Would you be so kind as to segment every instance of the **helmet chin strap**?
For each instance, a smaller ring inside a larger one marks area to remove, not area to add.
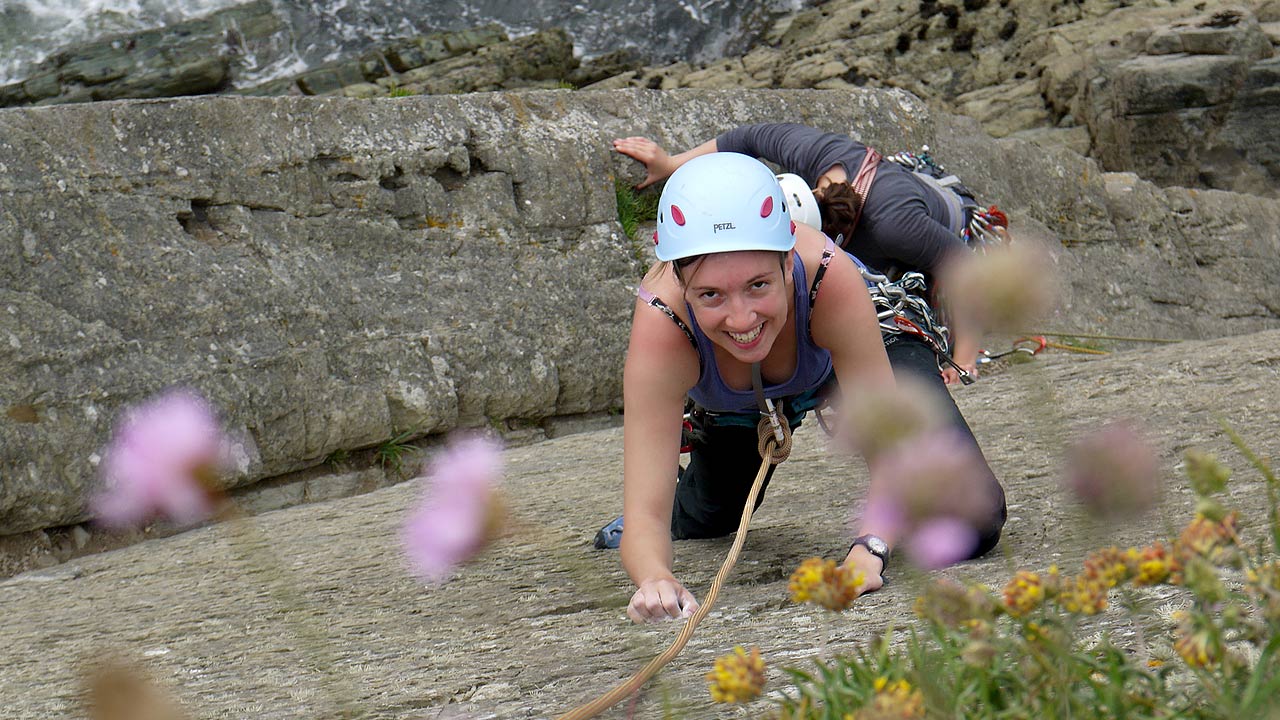
[[[751,363],[752,386],[761,416],[768,418],[776,441],[781,446],[784,441],[785,433],[772,400],[765,397],[763,390],[762,372],[760,362]]]

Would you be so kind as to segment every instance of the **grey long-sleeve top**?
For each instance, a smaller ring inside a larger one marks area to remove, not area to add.
[[[920,271],[931,277],[950,253],[965,249],[963,241],[950,230],[950,209],[936,191],[909,171],[895,163],[882,160],[865,199],[862,216],[846,248],[873,269],[882,272]],[[768,160],[801,177],[813,187],[820,176],[835,165],[841,165],[852,182],[866,155],[866,146],[845,135],[825,132],[800,124],[783,123],[739,126],[716,137],[718,150],[741,153]]]

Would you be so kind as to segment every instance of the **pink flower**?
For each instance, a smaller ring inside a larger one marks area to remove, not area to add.
[[[912,529],[930,518],[945,515],[978,524],[991,518],[996,503],[992,493],[993,482],[975,445],[960,432],[951,428],[916,434],[877,456],[869,465],[872,481],[869,508],[885,514],[896,513],[902,525]]]
[[[921,567],[936,569],[969,557],[977,545],[979,529],[993,520],[998,506],[994,483],[975,445],[961,433],[951,428],[917,434],[880,453],[870,463],[872,481],[868,501],[862,515],[861,524],[900,538],[906,555]]]
[[[999,332],[1022,332],[1028,324],[1048,314],[1058,304],[1060,293],[1058,276],[1050,253],[1041,242],[1028,238],[988,248],[984,254],[971,254],[948,266],[939,284],[946,294],[952,313],[972,327]]]
[[[921,434],[938,430],[941,426],[947,410],[940,402],[935,391],[921,380],[908,376],[896,378],[894,385],[862,388],[850,398],[847,408],[840,417],[839,442],[847,443],[870,463],[875,461],[876,457],[905,440]]]
[[[979,539],[978,533],[970,523],[956,518],[946,517],[937,517],[923,522],[905,542],[906,555],[918,566],[927,569],[938,569],[946,567],[968,558],[977,546]]]
[[[1066,484],[1089,510],[1099,515],[1111,517],[1131,516],[1140,514],[1155,504],[1159,499],[1162,491],[1158,461],[1154,451],[1133,426],[1121,421],[1106,426],[1079,440],[1068,452]]]
[[[496,487],[501,478],[502,466],[501,444],[477,435],[454,440],[437,456],[423,479],[425,490],[422,500],[403,528],[402,539],[407,558],[414,574],[429,583],[441,583],[448,579],[459,566],[478,554],[497,533],[501,525],[502,513],[496,495]]]
[[[114,528],[137,527],[156,515],[181,525],[191,524],[207,518],[212,511],[211,481],[224,462],[227,440],[209,404],[194,391],[174,388],[126,412],[104,454],[102,469],[104,489],[90,500],[91,509],[101,522]]]

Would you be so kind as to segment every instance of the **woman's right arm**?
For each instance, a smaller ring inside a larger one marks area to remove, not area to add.
[[[698,379],[698,357],[683,332],[661,311],[637,300],[624,372],[624,530],[620,548],[623,565],[638,588],[629,603],[628,616],[640,623],[691,614],[697,606],[696,599],[674,578],[670,530],[676,483],[685,395]]]

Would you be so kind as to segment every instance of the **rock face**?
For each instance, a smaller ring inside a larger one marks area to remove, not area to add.
[[[1009,210],[1016,230],[1043,238],[1055,251],[1069,291],[1054,328],[1176,338],[1216,337],[1280,327],[1280,201],[1223,192],[1159,188],[1129,175],[1105,174],[1089,159],[1015,139],[992,140],[971,120],[929,111],[902,91],[558,91],[418,97],[374,101],[334,98],[212,98],[86,104],[0,111],[0,366],[0,536],[81,522],[100,447],[118,410],[172,384],[190,384],[210,396],[244,440],[234,485],[271,489],[263,508],[396,480],[395,468],[377,464],[398,444],[487,423],[527,440],[556,433],[550,419],[614,412],[619,408],[621,369],[634,287],[650,257],[645,242],[625,237],[616,218],[615,179],[638,181],[638,165],[610,151],[610,138],[647,134],[675,149],[701,142],[732,123],[795,118],[854,134],[887,151],[932,144],[940,161],[983,196]]]
[[[0,88],[0,107],[33,104],[57,104],[128,98],[168,97],[214,93],[228,88],[249,57],[278,55],[283,40],[278,37],[283,27],[269,0],[255,0],[196,20],[124,36],[112,36],[93,42],[72,46],[49,57],[30,78]]]
[[[900,87],[940,107],[975,118],[995,137],[1017,134],[1066,146],[1099,159],[1106,170],[1134,172],[1158,184],[1209,187],[1275,196],[1280,188],[1280,158],[1277,154],[1277,95],[1275,46],[1280,40],[1280,3],[1270,0],[1231,5],[1190,0],[1118,2],[1106,0],[1060,3],[1043,0],[880,2],[869,0],[832,0],[780,20],[763,42],[742,56],[699,67],[683,64],[634,70],[603,81],[595,87],[804,88]]]
[[[622,682],[670,644],[680,628],[673,623],[633,626],[623,612],[632,591],[616,553],[592,550],[589,535],[621,507],[622,438],[615,429],[574,435],[507,451],[505,491],[518,528],[444,586],[424,586],[407,575],[398,550],[400,527],[419,489],[411,484],[201,529],[0,581],[0,643],[10,661],[0,664],[7,720],[85,717],[80,691],[86,660],[111,651],[136,660],[196,718],[334,718],[341,707],[362,718],[554,718]],[[984,559],[932,574],[1002,588],[1017,567],[1042,572],[1055,563],[1066,577],[1079,572],[1086,554],[1103,546],[1144,546],[1188,522],[1195,505],[1177,465],[1189,445],[1213,453],[1233,470],[1227,505],[1241,509],[1246,544],[1262,542],[1266,487],[1217,425],[1223,416],[1273,468],[1280,449],[1274,421],[1280,397],[1280,330],[1120,353],[1103,359],[1048,351],[1034,361],[990,373],[955,394],[1007,493],[1010,513],[1000,546]],[[785,668],[811,671],[820,647],[842,656],[867,648],[884,628],[907,626],[924,578],[891,568],[890,582],[840,615],[788,602],[787,579],[801,561],[812,556],[835,557],[847,548],[849,513],[865,495],[866,471],[862,462],[829,450],[814,422],[799,430],[790,460],[779,466],[716,605],[681,654],[639,694],[600,716],[605,719],[718,718],[740,714],[710,702],[704,675],[734,645],[758,646],[766,660],[770,695],[791,687]],[[1086,521],[1059,482],[1063,445],[1103,421],[1137,413],[1147,423],[1168,485],[1161,510],[1114,528]],[[676,573],[701,600],[732,542],[728,539],[676,542]],[[1133,621],[1118,607],[1089,626],[1127,643]],[[1189,602],[1186,595],[1165,587],[1146,596],[1152,608]],[[1170,641],[1167,622],[1152,622],[1148,640],[1154,649]],[[741,715],[760,718],[776,708],[768,696],[745,707]]]
[[[936,107],[978,119],[994,137],[1014,135],[1063,146],[1098,159],[1107,171],[1132,172],[1159,185],[1223,189],[1275,197],[1280,193],[1280,125],[1272,121],[1280,109],[1276,46],[1280,41],[1280,0],[1248,0],[1238,3],[1192,0],[1083,0],[1066,4],[1047,0],[831,0],[781,17],[763,34],[756,28],[769,25],[764,11],[743,20],[743,38],[763,37],[741,54],[700,66],[682,62],[660,67],[641,67],[635,55],[620,51],[584,61],[574,57],[572,39],[558,29],[512,40],[497,26],[411,38],[295,76],[255,85],[246,81],[283,57],[288,44],[269,1],[259,0],[167,29],[111,38],[72,48],[51,58],[35,77],[0,89],[0,106],[229,92],[263,95],[299,94],[373,97],[567,86],[596,88],[816,88],[893,87],[906,89]]]
[[[0,88],[0,107],[74,103],[129,98],[172,97],[222,93],[256,95],[343,95],[363,97],[429,93],[443,94],[519,88],[554,87],[572,77],[583,83],[600,79],[602,70],[581,66],[565,31],[552,29],[513,40],[497,25],[410,38],[393,42],[357,57],[341,59],[299,74],[259,83],[253,80],[286,59],[290,42],[285,25],[270,0],[257,0],[169,26],[72,46],[48,58],[29,79]]]

